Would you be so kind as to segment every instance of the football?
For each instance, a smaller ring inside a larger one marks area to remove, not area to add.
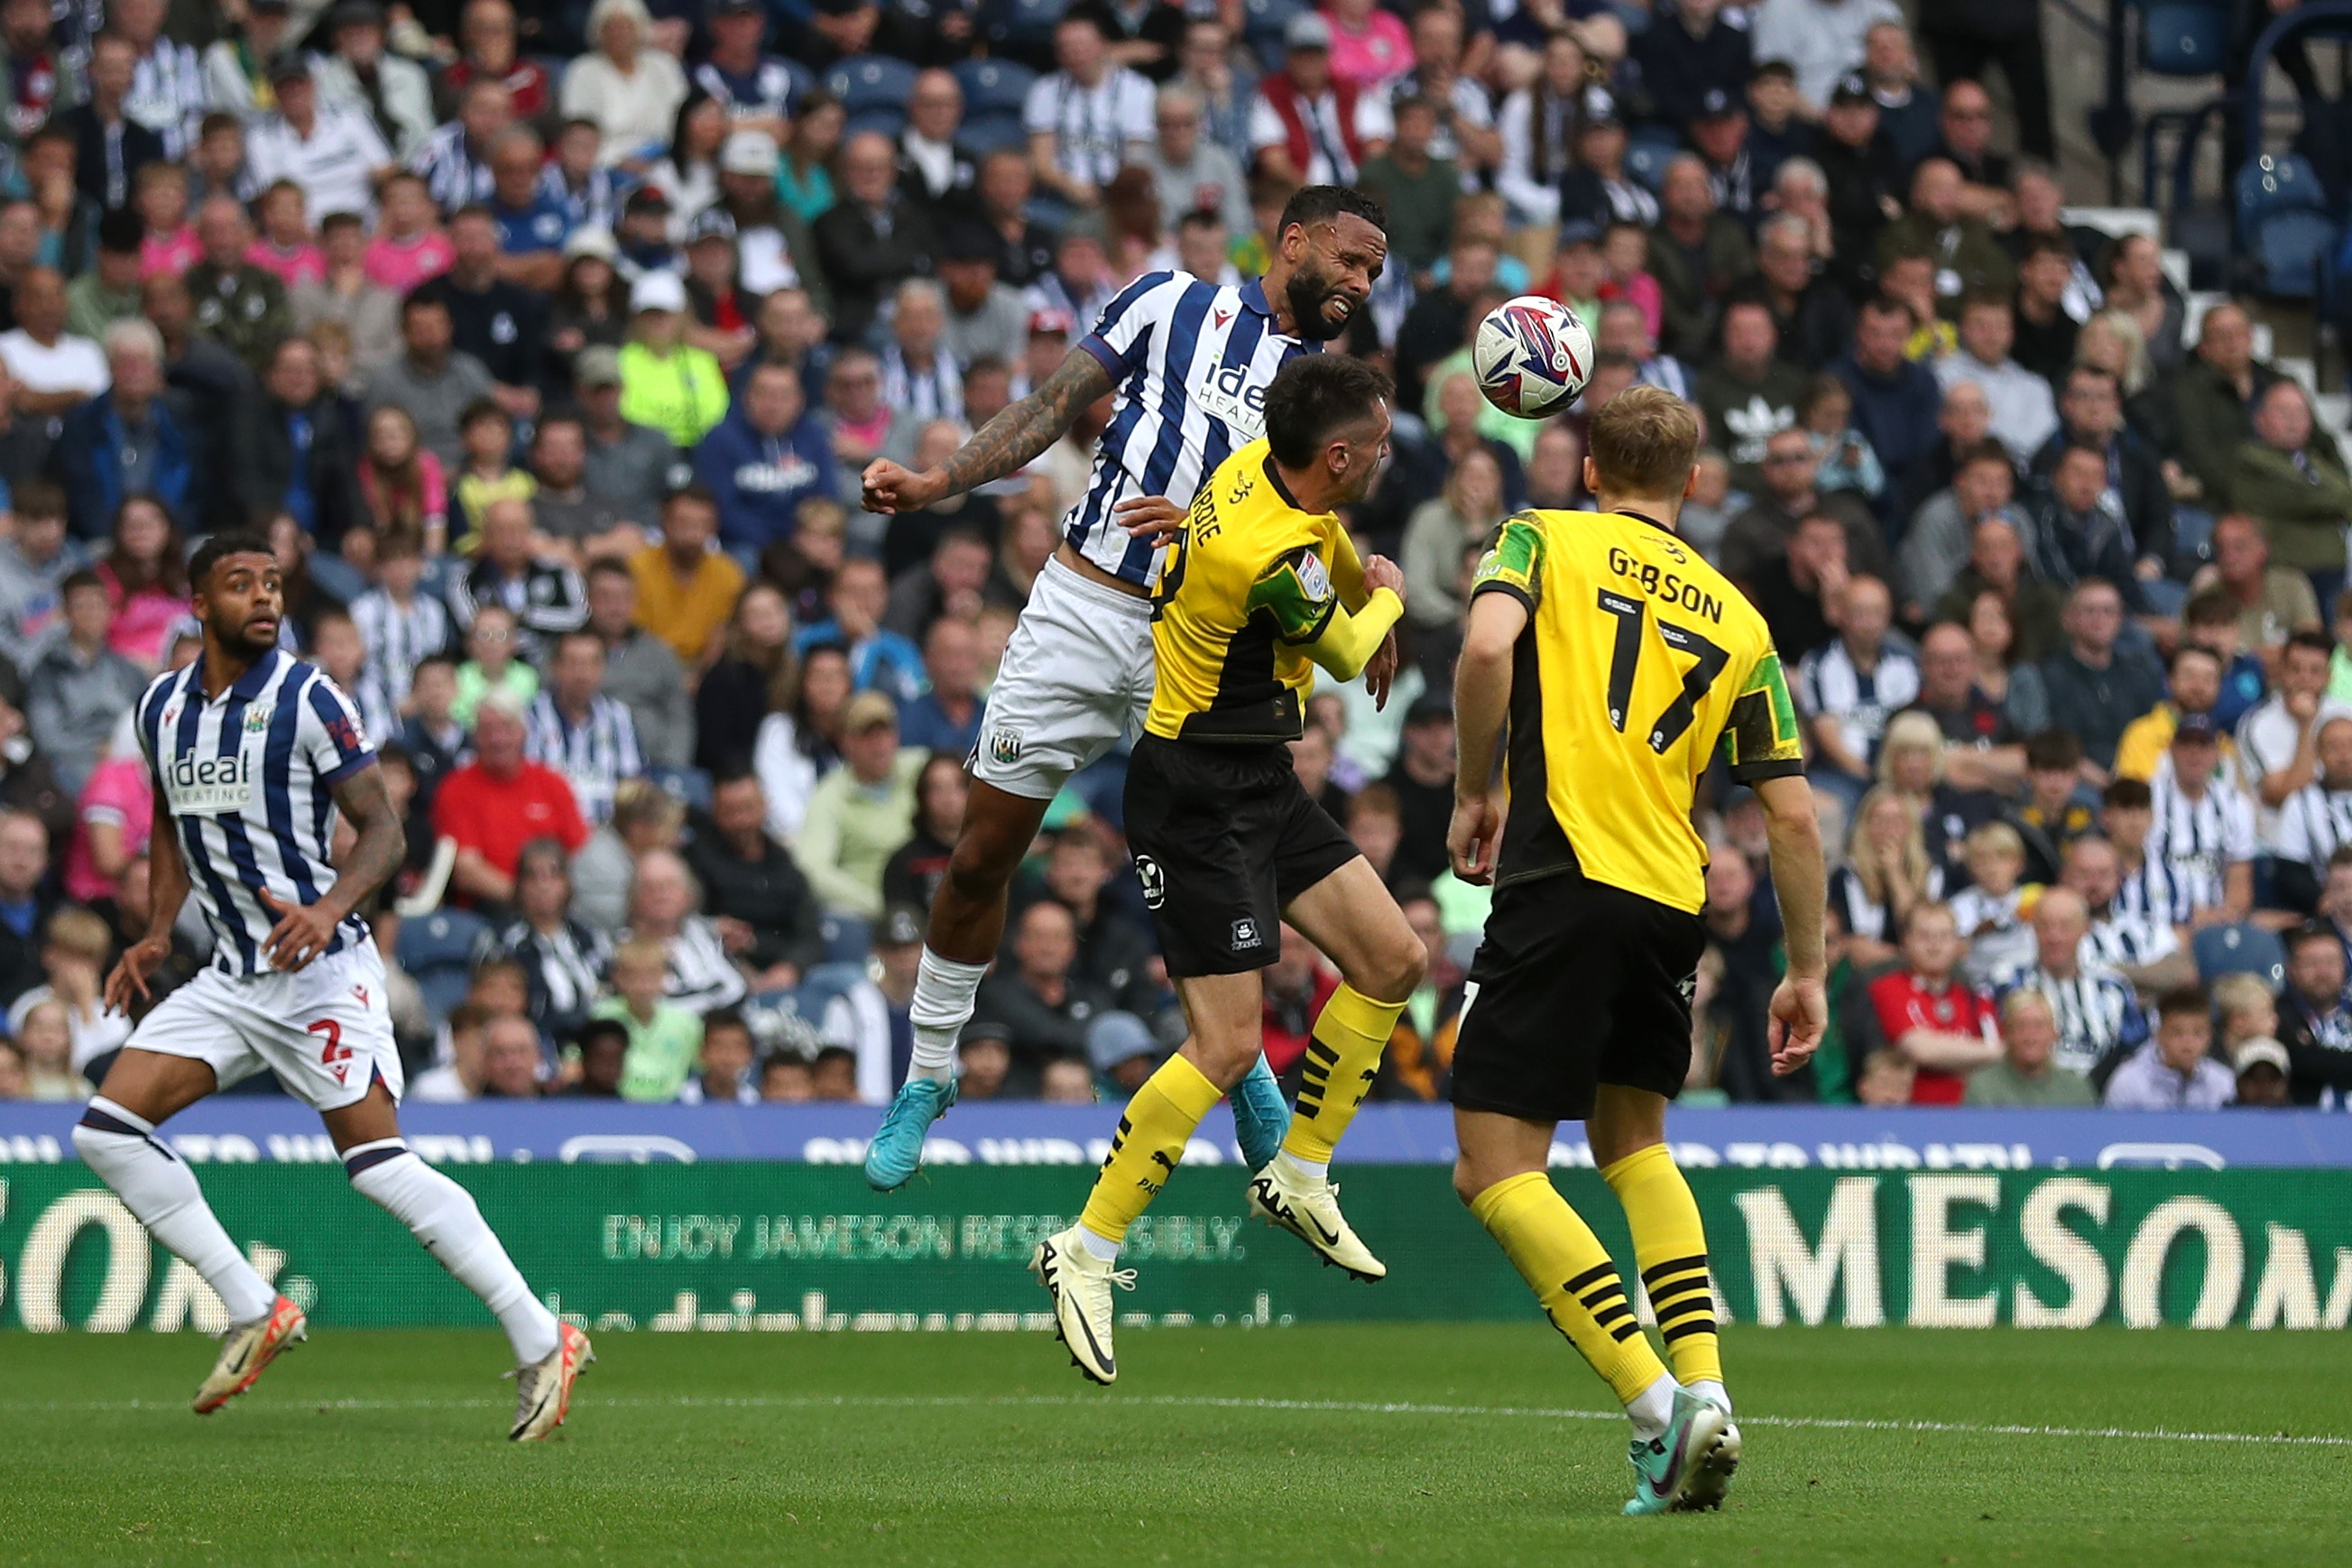
[[[1582,391],[1593,363],[1594,349],[1587,327],[1569,306],[1538,295],[1512,299],[1489,313],[1480,324],[1474,347],[1475,368],[1482,393],[1498,410],[1522,418],[1542,418],[1566,409]]]

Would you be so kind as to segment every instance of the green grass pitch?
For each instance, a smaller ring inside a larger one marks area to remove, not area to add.
[[[1886,1564],[2340,1563],[2352,1542],[2352,1362],[2335,1335],[2231,1332],[1732,1330],[1727,1348],[1748,1457],[1722,1514],[1623,1521],[1624,1432],[1599,1383],[1541,1326],[1370,1325],[1126,1332],[1116,1389],[1085,1386],[1045,1334],[607,1335],[558,1440],[526,1449],[501,1441],[511,1398],[503,1341],[489,1331],[318,1332],[225,1414],[199,1420],[184,1408],[211,1350],[193,1335],[0,1339],[0,1563],[495,1563],[1319,1564]]]

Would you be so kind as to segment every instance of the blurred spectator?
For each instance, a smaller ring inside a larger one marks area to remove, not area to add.
[[[452,1009],[445,1023],[446,1059],[410,1079],[404,1099],[429,1104],[461,1103],[482,1096],[485,1089],[485,1032],[495,1015],[478,1002],[464,1001]]]
[[[449,714],[459,725],[472,724],[476,710],[487,692],[502,690],[526,707],[537,696],[539,679],[536,668],[520,654],[521,634],[512,613],[496,604],[478,607],[463,640],[467,658],[457,668],[455,690]]]
[[[1439,496],[1415,509],[1406,527],[1400,556],[1408,584],[1410,613],[1416,625],[1435,627],[1450,626],[1465,609],[1458,586],[1463,552],[1488,539],[1507,512],[1501,469],[1492,452],[1474,445],[1454,462]]]
[[[2107,1109],[2141,1110],[2215,1110],[2228,1104],[2235,1096],[2235,1078],[2230,1068],[2209,1055],[2212,1030],[2207,998],[2201,990],[2183,989],[2167,993],[2158,1002],[2158,1022],[2154,1037],[2116,1067],[2105,1086],[2102,1102]]]
[[[67,534],[65,495],[55,484],[37,479],[14,493],[14,535],[0,542],[0,651],[20,668],[27,668],[41,639],[58,624],[62,610],[61,585],[67,577],[85,563],[85,551]]]
[[[1698,375],[1695,390],[1712,440],[1733,463],[1735,485],[1752,491],[1757,488],[1770,437],[1797,424],[1796,405],[1805,391],[1804,374],[1780,356],[1779,332],[1770,310],[1761,302],[1734,298],[1722,308],[1720,355]]]
[[[1344,80],[1333,70],[1332,26],[1318,15],[1294,15],[1284,29],[1284,67],[1261,79],[1250,112],[1248,135],[1263,173],[1291,184],[1355,182],[1367,160],[1379,156],[1394,133],[1386,91],[1365,81]]]
[[[871,920],[882,911],[881,876],[888,858],[910,837],[916,780],[928,753],[898,745],[896,707],[881,692],[866,691],[850,700],[843,714],[841,744],[843,765],[826,776],[808,795],[795,855],[823,908]]]
[[[2144,582],[2160,579],[2169,568],[2174,547],[2173,502],[2158,456],[2139,436],[2126,426],[2121,386],[2114,376],[2094,365],[2076,365],[2065,376],[2059,405],[2062,426],[2033,458],[2036,474],[2047,475],[2069,446],[2086,446],[2098,451],[2106,458],[2107,484],[2101,500],[2112,510],[2118,510],[2130,529],[2135,549],[2135,574]]]
[[[2084,1076],[2056,1064],[2055,1056],[2058,1039],[2054,1010],[2048,996],[2030,986],[2011,990],[2003,999],[1999,1013],[2004,1049],[2002,1058],[1976,1070],[1969,1079],[1962,1102],[1972,1107],[2000,1108],[2037,1107],[2085,1109],[2097,1104],[2097,1097]]]
[[[1797,696],[1817,756],[1811,774],[1849,802],[1857,800],[1874,777],[1877,748],[1890,716],[1911,703],[1920,691],[1919,666],[1904,649],[1887,646],[1893,606],[1885,584],[1864,574],[1849,579],[1838,599],[1838,638],[1803,657],[1797,668]]]
[[[811,1096],[814,1100],[847,1103],[857,1101],[857,1060],[853,1051],[839,1046],[828,1045],[815,1051],[811,1068]]]
[[[1392,791],[1401,807],[1402,834],[1394,863],[1388,874],[1391,879],[1409,877],[1426,881],[1447,872],[1450,863],[1444,842],[1452,810],[1451,796],[1454,763],[1454,731],[1451,700],[1434,693],[1415,700],[1406,713],[1396,763],[1382,782]]]
[[[2067,597],[2063,624],[2068,646],[2044,661],[2040,670],[2049,700],[2051,723],[2079,736],[2088,763],[2104,773],[2116,765],[2118,744],[2127,726],[2164,698],[2163,678],[2143,655],[2116,647],[2124,619],[2124,603],[2115,584],[2102,578],[2087,578],[2076,584]]]
[[[1926,901],[1915,907],[1904,923],[1902,952],[1906,968],[1874,980],[1868,990],[1887,1045],[1914,1065],[1912,1103],[1949,1105],[1960,1102],[1969,1074],[1999,1058],[2001,1047],[1998,1018],[1990,1001],[1955,974],[1965,948],[1949,909],[1944,905]]]
[[[555,768],[572,786],[583,820],[600,825],[610,816],[614,793],[622,779],[641,775],[646,767],[629,708],[603,693],[606,672],[604,641],[596,633],[583,629],[562,635],[554,643],[548,680],[527,711],[525,752],[531,761]]]
[[[2235,1076],[2235,1095],[2230,1103],[2234,1108],[2282,1109],[2293,1104],[2288,1052],[2279,1042],[2263,1037],[2244,1040],[2231,1056],[2231,1064]]]
[[[320,377],[317,352],[308,341],[296,336],[278,344],[269,360],[260,396],[245,404],[233,432],[231,460],[241,507],[247,515],[291,514],[306,533],[330,542],[338,542],[360,514],[360,503],[352,485],[356,456],[346,447],[341,420]],[[115,375],[116,406],[121,409],[127,366],[118,361]]]
[[[417,771],[420,800],[430,812],[440,782],[457,767],[469,741],[465,726],[452,715],[457,694],[457,663],[446,654],[435,653],[419,659],[411,673],[410,712],[399,733],[399,742]]]
[[[1791,426],[1768,433],[1759,444],[1760,485],[1751,488],[1752,502],[1725,529],[1718,550],[1724,572],[1769,597],[1780,587],[1770,568],[1775,558],[1793,552],[1800,526],[1815,516],[1834,520],[1843,534],[1843,567],[1884,578],[1888,572],[1885,537],[1864,500],[1851,492],[1822,492],[1817,484],[1821,458],[1808,432]],[[1781,653],[1791,659],[1801,657],[1806,647],[1780,644]],[[1769,621],[1774,612],[1763,606]]]
[[[975,635],[968,623],[944,615],[931,624],[923,639],[923,664],[927,690],[906,707],[900,721],[900,741],[908,746],[960,755],[969,752],[977,742],[983,707],[977,688],[978,674]]]
[[[2095,1089],[2103,1089],[2116,1065],[2149,1037],[2148,1026],[2129,983],[2112,968],[2082,957],[2089,917],[2082,897],[2068,888],[2047,889],[2037,902],[2032,919],[2037,957],[2032,968],[2015,972],[2003,982],[2003,992],[2030,987],[2050,998],[2060,1036],[2053,1059],[2059,1068],[2084,1075]]]
[[[476,715],[474,761],[450,772],[436,790],[433,815],[436,832],[458,844],[450,888],[464,899],[503,906],[514,901],[514,875],[525,843],[550,836],[574,851],[588,838],[589,829],[580,816],[572,788],[561,774],[525,758],[526,705],[504,689],[492,689],[482,698]]]
[[[682,1084],[678,1099],[681,1103],[755,1104],[761,1097],[752,1070],[755,1055],[751,1032],[739,1013],[722,1007],[705,1016],[701,1023],[701,1040],[695,1070]]]
[[[1163,1020],[1176,1026],[1172,992],[1152,976],[1155,945],[1139,913],[1120,904],[1110,893],[1115,876],[1126,868],[1109,859],[1097,825],[1081,820],[1053,837],[1043,879],[1045,893],[1071,912],[1079,946],[1072,973],[1106,991],[1118,1007],[1149,1023]]]
[[[752,370],[740,398],[695,451],[697,475],[712,492],[719,510],[719,536],[725,548],[755,555],[772,542],[791,538],[800,501],[812,496],[833,496],[840,484],[833,452],[821,422],[808,412],[798,371],[784,365],[763,365]]]
[[[1875,510],[1884,521],[1894,516],[1893,498],[1912,493],[1940,435],[1937,420],[1942,395],[1932,372],[1905,357],[1904,347],[1913,325],[1908,309],[1881,297],[1862,305],[1851,352],[1831,367],[1852,393],[1853,426],[1868,442],[1886,472],[1887,489]]]
[[[2032,234],[2016,258],[2019,283],[2015,311],[2013,353],[2019,363],[2054,385],[2062,385],[2068,368],[2074,363],[2079,323],[2066,307],[2074,281],[2073,269],[2079,264],[2070,241],[2062,234]]]
[[[404,353],[376,371],[369,382],[366,399],[371,410],[395,407],[407,416],[424,447],[432,453],[445,471],[454,471],[463,459],[458,420],[463,410],[496,391],[489,373],[474,356],[454,351],[451,307],[445,296],[419,289],[404,299],[401,314]]]
[[[628,923],[630,898],[640,859],[653,851],[677,849],[687,816],[685,805],[650,778],[626,780],[616,792],[613,819],[589,836],[572,856],[573,912],[580,921],[598,931],[618,932]]]
[[[268,353],[292,329],[292,317],[285,286],[278,277],[247,259],[256,239],[245,209],[233,198],[217,195],[204,201],[195,221],[204,258],[187,275],[187,287],[194,302],[194,323],[229,349],[247,368],[257,375],[266,366]]]
[[[1931,607],[1939,618],[1966,618],[1963,606],[1986,588],[2002,595],[2005,603],[2019,602],[2031,594],[2049,620],[2035,632],[2043,638],[2055,630],[2058,590],[2022,573],[2035,529],[2032,521],[2012,505],[2016,472],[2003,446],[1988,438],[1962,457],[1950,486],[1930,497],[1915,516],[1901,550],[1900,563],[1908,608],[1922,617]]]
[[[667,434],[624,416],[619,354],[610,348],[592,347],[583,350],[574,362],[573,380],[586,419],[587,449],[583,477],[585,489],[609,502],[620,521],[645,528],[656,522],[663,499],[672,485],[677,456]]]
[[[819,1029],[829,1049],[846,1049],[854,1059],[854,1097],[872,1104],[886,1101],[905,1074],[911,1059],[913,1037],[909,1011],[923,951],[923,921],[919,910],[901,905],[888,910],[874,930],[874,960],[866,977],[826,1003]]]
[[[923,689],[920,652],[905,637],[880,625],[889,592],[879,563],[864,558],[843,561],[824,597],[830,618],[803,627],[795,636],[794,647],[803,653],[822,644],[838,644],[849,653],[856,689],[882,691],[896,702],[911,702]]]
[[[522,635],[520,652],[526,657],[542,657],[558,636],[580,628],[586,619],[585,588],[579,573],[560,557],[537,552],[533,512],[529,501],[509,499],[491,501],[481,517],[479,553],[472,566],[451,578],[450,601],[452,618],[461,629],[470,628],[479,609],[494,605],[516,616]]]
[[[2012,309],[2006,295],[1979,294],[1966,297],[1958,310],[1959,345],[1957,351],[1937,360],[1935,369],[1946,395],[1959,380],[1972,382],[1985,392],[1991,412],[1990,433],[2008,448],[2013,459],[2021,463],[2032,456],[2059,426],[2049,382],[2009,357],[2014,340]],[[2114,411],[2118,428],[2121,413],[2119,398]]]
[[[2021,885],[2027,859],[2021,837],[2006,822],[1990,822],[1976,827],[1967,835],[1964,845],[1969,885],[1952,894],[1948,904],[1967,952],[1960,961],[1961,973],[1972,984],[1985,985],[2014,968],[2032,962],[2034,951],[2032,932],[2022,918],[2028,890]]]
[[[511,1016],[494,1018],[486,1026],[483,1034],[481,1097],[487,1099],[537,1099],[546,1091],[540,1077],[543,1063],[535,1032],[526,1019]]]
[[[760,1066],[761,1100],[766,1103],[803,1103],[813,1099],[814,1089],[810,1062],[796,1056],[779,1051],[765,1058]]]
[[[2333,437],[2315,423],[2307,395],[2297,383],[2279,380],[2258,393],[2254,403],[2252,437],[2240,444],[2229,481],[2229,503],[2265,523],[2273,556],[2283,565],[2307,573],[2319,601],[2331,604],[2345,581],[2341,521],[2352,512],[2352,484]]]
[[[34,268],[24,274],[13,289],[13,328],[0,334],[0,361],[14,384],[12,406],[21,416],[54,421],[108,390],[110,380],[107,359],[96,342],[66,331],[67,299],[63,277],[47,268]]]
[[[2223,590],[2237,611],[2240,645],[2262,657],[2275,675],[2293,633],[2322,634],[2319,607],[2307,575],[2290,568],[2270,564],[2270,547],[2260,521],[2242,513],[2228,513],[2213,523],[2211,583]]]
[[[93,340],[102,340],[110,325],[140,313],[139,261],[144,229],[136,213],[127,209],[114,209],[103,215],[98,226],[94,265],[68,285],[67,331]]]
[[[669,645],[635,623],[638,596],[636,579],[626,565],[605,557],[591,563],[586,575],[587,629],[601,641],[604,653],[604,695],[621,703],[630,714],[644,757],[654,766],[677,768],[688,765],[695,754],[695,722],[685,702],[687,689],[683,668]]]
[[[2147,602],[2142,578],[2135,573],[2136,542],[2129,523],[2116,507],[2106,483],[2108,466],[2099,447],[2070,442],[2051,459],[2046,492],[2033,516],[2034,571],[2045,579],[2070,587],[2084,579],[2102,578],[2116,586],[2131,607],[2143,609]]]
[[[366,110],[321,94],[305,56],[289,51],[270,65],[270,85],[279,112],[253,125],[247,132],[247,155],[253,177],[266,187],[281,179],[297,185],[310,214],[364,213],[373,208],[375,184],[394,171],[394,153]]]
[[[1890,0],[1761,0],[1750,15],[1750,46],[1755,58],[1788,60],[1796,69],[1798,89],[1804,103],[1817,110],[1831,102],[1832,89],[1845,73],[1856,70],[1865,59],[1864,41],[1871,26],[1883,21],[1902,22],[1901,14]]]
[[[33,741],[47,759],[61,789],[77,796],[101,756],[121,717],[133,706],[147,682],[147,673],[110,646],[114,614],[108,586],[98,574],[85,571],[68,575],[62,585],[63,634],[52,639],[26,675],[25,720]]]
[[[1896,957],[1899,936],[1914,909],[1937,902],[1944,891],[1943,869],[1929,855],[1917,810],[1899,791],[1882,784],[1864,793],[1853,809],[1844,864],[1832,873],[1827,885],[1827,900],[1839,912],[1855,963],[1868,967],[1885,963]]]
[[[2166,697],[2128,725],[2117,748],[2115,767],[2119,774],[2153,784],[2163,771],[2166,749],[2171,746],[2179,720],[2191,713],[2213,718],[2221,691],[2222,662],[2210,648],[2193,643],[2176,645],[2168,660]]]
[[[1173,84],[1160,88],[1155,98],[1154,120],[1157,136],[1139,163],[1151,175],[1161,220],[1172,227],[1186,216],[1202,211],[1217,214],[1231,232],[1245,232],[1251,225],[1244,173],[1233,153],[1203,133],[1205,110],[1201,93],[1187,85]],[[1373,165],[1367,163],[1366,177],[1368,189]],[[1391,226],[1395,221],[1395,208],[1391,207]]]
[[[625,1022],[612,1018],[597,1018],[583,1024],[575,1034],[578,1076],[570,1085],[555,1092],[566,1098],[619,1099],[626,1071],[631,1032]]]
[[[529,1015],[545,1037],[558,1041],[572,1037],[593,1005],[611,960],[611,944],[604,935],[572,918],[569,850],[558,838],[541,838],[523,845],[515,871],[513,902],[518,919],[492,931],[483,946],[484,956],[513,963],[522,968],[528,991]]]
[[[883,872],[882,889],[885,903],[927,911],[948,868],[963,816],[969,784],[961,759],[954,754],[935,752],[926,760],[916,782],[916,805],[912,837],[892,855]]]
[[[137,89],[135,75],[142,62],[139,47],[119,33],[107,33],[91,41],[83,72],[84,101],[52,113],[45,129],[71,142],[76,191],[82,200],[105,207],[119,207],[129,202],[131,184],[142,166],[174,155],[182,132],[175,123],[170,142],[144,121],[153,110],[142,103],[142,114],[131,114],[129,103]]]
[[[847,706],[854,692],[846,651],[836,643],[812,647],[800,655],[800,668],[784,704],[762,718],[755,744],[754,765],[769,805],[769,831],[786,844],[797,844],[808,805],[820,778],[839,766]]]
[[[1762,555],[1755,565],[1735,578],[1766,620],[1782,660],[1798,661],[1832,640],[1828,608],[1848,582],[1846,530],[1834,515],[1817,510],[1801,515],[1783,553]],[[1783,461],[1793,467],[1798,460],[1793,449],[1805,442],[1801,435],[1790,433],[1778,438]],[[1732,531],[1726,530],[1725,554],[1731,554]]]
[[[692,449],[724,416],[730,403],[725,376],[715,356],[685,341],[688,304],[685,285],[673,271],[651,271],[637,279],[631,289],[628,341],[618,353],[614,372],[621,393],[616,413],[625,421],[660,432],[675,448]],[[583,394],[602,382],[600,371],[593,381],[589,354],[582,354],[574,376]],[[589,404],[593,435],[596,433],[597,405]]]
[[[641,0],[598,0],[589,12],[584,30],[594,50],[570,62],[563,74],[560,107],[564,117],[594,120],[603,135],[600,163],[638,171],[667,140],[677,110],[688,89],[676,56],[650,44],[654,24]]]
[[[2341,1105],[2352,1090],[2352,1010],[2345,1005],[2346,959],[2334,928],[2319,921],[2294,927],[2284,938],[2287,954],[2285,983],[2279,994],[2279,1039],[2285,1047],[2291,1099],[2300,1106]]]
[[[2082,784],[2083,753],[2080,740],[2067,730],[2045,729],[2028,737],[2026,744],[2027,794],[2003,818],[2019,834],[2027,857],[2023,880],[2047,885],[2057,880],[2068,847],[2095,826],[2095,810]]]
[[[2277,370],[2253,358],[2252,321],[2243,307],[2225,300],[2205,312],[2196,350],[2173,382],[2169,410],[2182,468],[2208,509],[2246,508],[2232,494],[2239,448],[2256,435],[2252,414],[2266,392],[2282,379]],[[2323,434],[2315,438],[2324,447],[2332,447],[2332,439]]]
[[[748,992],[746,982],[712,921],[696,911],[703,900],[702,891],[681,857],[670,848],[657,847],[638,854],[630,892],[626,939],[615,952],[616,985],[620,953],[632,941],[657,943],[667,964],[667,994],[672,1002],[696,1015],[740,1002]]]
[[[1755,255],[1746,231],[1737,218],[1720,210],[1704,162],[1695,155],[1684,155],[1668,164],[1660,189],[1662,218],[1653,234],[1646,266],[1661,288],[1664,315],[1659,341],[1664,351],[1694,361],[1704,354],[1717,330],[1719,304],[1732,284],[1752,270]]]
[[[98,538],[117,516],[130,496],[142,496],[169,509],[176,520],[191,519],[199,488],[184,401],[164,385],[161,335],[144,320],[131,319],[109,328],[104,343],[110,385],[65,418],[57,449],[75,531],[85,538]]]
[[[839,343],[861,340],[876,319],[885,294],[909,278],[929,275],[938,253],[938,237],[925,211],[897,188],[897,153],[887,137],[873,132],[850,136],[841,153],[843,198],[815,221],[813,231],[818,261],[833,290],[833,339]],[[1148,106],[1150,89],[1130,75],[1143,97]],[[1063,31],[1073,34],[1084,28],[1067,26]],[[1054,79],[1045,79],[1037,85],[1041,90]]]
[[[1012,962],[982,984],[976,1016],[1006,1026],[1015,1060],[1033,1073],[1051,1058],[1085,1054],[1089,1034],[1116,1006],[1111,994],[1073,973],[1079,951],[1075,919],[1067,909],[1050,899],[1032,903],[1018,918],[1008,950]]]
[[[661,541],[642,546],[628,561],[638,589],[637,623],[667,644],[684,666],[698,670],[714,662],[721,650],[725,628],[746,581],[742,568],[717,546],[719,510],[711,492],[698,482],[671,493],[661,509]]]
[[[2325,633],[2298,629],[2287,638],[2277,660],[2278,690],[2241,720],[2235,736],[2240,781],[2255,796],[2259,838],[2267,850],[2278,847],[2281,810],[2317,777],[2320,763],[2318,742],[2322,724],[2336,717],[2352,717],[2352,708],[2327,696],[2327,673],[2334,647]],[[2309,908],[2318,890],[2315,879],[2305,900],[2291,907]]]
[[[38,942],[58,904],[47,890],[50,857],[48,833],[37,817],[16,809],[0,810],[0,1008],[11,1007],[21,995],[45,981]]]
[[[620,1098],[644,1103],[663,1103],[675,1100],[699,1055],[703,1027],[697,1015],[666,990],[668,977],[664,946],[659,941],[632,938],[615,947],[612,965],[613,994],[594,1008],[594,1017],[617,1021],[627,1031],[628,1042],[620,1085]]]
[[[714,781],[707,827],[698,831],[688,851],[688,863],[704,889],[703,905],[728,955],[749,971],[753,992],[789,991],[824,955],[818,908],[808,883],[788,851],[766,833],[768,807],[756,774],[739,771]]]

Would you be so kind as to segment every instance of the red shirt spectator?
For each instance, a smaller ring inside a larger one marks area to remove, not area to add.
[[[1969,1072],[2000,1057],[2001,1047],[1997,1012],[1990,997],[1954,976],[1961,944],[1950,911],[1942,905],[1923,905],[1915,910],[1905,931],[1903,949],[1906,968],[1882,975],[1869,984],[1868,994],[1888,1047],[1909,1058],[1916,1068],[1911,1103],[1927,1105],[1956,1105],[1961,1101]]]
[[[1286,1073],[1304,1054],[1310,1040],[1313,1023],[1339,985],[1337,977],[1323,965],[1314,946],[1286,923],[1282,929],[1280,956],[1264,974],[1263,1047],[1270,1067],[1277,1075]]]
[[[436,834],[456,840],[459,850],[451,880],[451,889],[468,900],[512,901],[514,875],[523,846],[539,837],[554,837],[571,853],[590,837],[570,784],[556,771],[523,759],[525,726],[519,704],[501,691],[484,698],[477,715],[477,761],[451,772],[439,786],[432,813]]]

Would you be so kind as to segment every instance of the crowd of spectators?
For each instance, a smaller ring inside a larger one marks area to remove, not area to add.
[[[1916,38],[1889,0],[1454,0],[1305,6],[1224,0],[603,0],[556,8],[497,0],[0,0],[0,1097],[79,1095],[128,1032],[96,1005],[104,966],[146,919],[149,784],[123,717],[144,680],[194,656],[184,563],[194,540],[227,525],[265,528],[287,574],[286,641],[354,693],[410,827],[411,858],[376,916],[416,1099],[883,1100],[904,1071],[926,904],[948,866],[990,682],[1109,415],[1107,398],[1024,471],[926,510],[886,520],[856,503],[872,457],[930,465],[1053,371],[1120,288],[1166,266],[1231,283],[1261,271],[1283,201],[1304,181],[1359,184],[1388,209],[1391,262],[1341,349],[1383,362],[1399,383],[1395,459],[1349,526],[1411,579],[1402,670],[1385,710],[1354,689],[1316,692],[1297,769],[1397,893],[1432,957],[1375,1092],[1442,1100],[1485,895],[1447,873],[1452,663],[1475,553],[1510,510],[1579,506],[1589,414],[1636,382],[1689,397],[1709,434],[1683,531],[1764,610],[1793,679],[1832,849],[1836,1027],[1811,1071],[1770,1079],[1761,1039],[1779,927],[1753,802],[1715,785],[1692,1088],[1741,1100],[2168,1104],[2332,1102],[2352,1085],[2352,661],[2344,541],[2352,480],[2301,386],[2256,359],[2249,313],[2223,304],[2192,322],[2151,241],[2064,221],[2035,5],[1929,6]],[[962,1097],[1087,1100],[1129,1090],[1182,1036],[1122,837],[1118,758],[1081,776],[1048,816],[963,1047]],[[1571,303],[1599,348],[1582,403],[1549,422],[1507,418],[1479,398],[1465,344],[1487,309],[1523,291]],[[1290,931],[1266,981],[1268,1055],[1293,1069],[1333,974]],[[201,924],[186,919],[166,986],[205,962]],[[2284,989],[2259,977],[2284,932]]]

